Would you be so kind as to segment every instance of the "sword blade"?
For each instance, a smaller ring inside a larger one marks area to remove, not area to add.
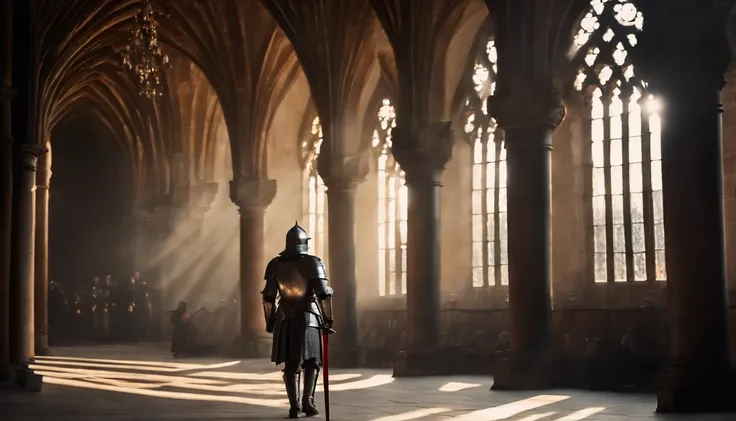
[[[329,354],[328,350],[329,340],[329,335],[324,331],[322,335],[323,341],[323,362],[323,388],[324,392],[325,412],[325,417],[326,421],[330,421],[330,412],[329,389]]]

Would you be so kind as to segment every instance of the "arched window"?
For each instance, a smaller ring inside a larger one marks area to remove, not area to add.
[[[323,139],[322,130],[319,117],[315,117],[311,125],[309,134],[302,144],[302,151],[305,164],[304,177],[304,206],[304,215],[308,222],[306,229],[311,238],[310,245],[311,253],[325,259],[326,229],[326,187],[317,170],[317,159],[319,155]]]
[[[377,153],[378,221],[378,278],[379,296],[406,294],[407,269],[407,244],[408,196],[405,184],[405,175],[391,153],[392,140],[391,135],[392,130],[395,126],[395,111],[389,99],[384,99],[377,115],[377,127],[374,131],[372,144]]]
[[[643,17],[630,0],[592,0],[574,41],[577,50],[575,58],[581,67],[574,87],[585,92],[589,101],[592,172],[592,208],[594,261],[593,272],[595,282],[653,281],[666,279],[662,195],[660,119],[657,100],[646,91],[647,85],[637,75],[627,52],[637,43],[636,33],[643,29]]]
[[[508,285],[508,237],[507,233],[506,152],[495,121],[488,115],[487,100],[494,92],[496,84],[497,60],[496,46],[494,40],[489,40],[484,45],[476,59],[471,78],[473,89],[466,102],[466,115],[465,130],[473,146],[472,189],[472,255],[473,287]]]

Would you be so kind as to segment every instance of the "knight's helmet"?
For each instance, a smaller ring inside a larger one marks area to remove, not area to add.
[[[297,222],[286,234],[285,248],[284,251],[287,254],[304,254],[308,253],[308,240],[310,240],[305,230],[300,227]]]

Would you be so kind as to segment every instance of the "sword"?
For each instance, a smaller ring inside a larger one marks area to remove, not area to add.
[[[330,420],[329,388],[329,354],[328,350],[329,340],[329,335],[335,333],[335,330],[330,328],[322,328],[322,339],[323,345],[322,349],[323,377],[323,385],[325,408],[325,417],[326,421]]]

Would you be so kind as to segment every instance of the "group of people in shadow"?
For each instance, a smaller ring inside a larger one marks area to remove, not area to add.
[[[158,339],[159,331],[155,322],[161,295],[141,279],[139,272],[135,271],[131,277],[115,283],[110,275],[105,276],[103,281],[99,276],[93,277],[91,284],[68,292],[64,285],[55,281],[49,281],[49,339],[52,344],[68,342],[87,341],[103,342],[110,341],[123,341],[134,342]]]
[[[636,328],[629,327],[620,340],[605,340],[598,337],[577,336],[571,333],[565,334],[558,352],[554,378],[555,387],[613,391],[648,392],[656,389],[656,382],[667,357],[667,338],[641,334]],[[496,356],[501,359],[510,352],[510,333],[505,331],[499,334]]]

